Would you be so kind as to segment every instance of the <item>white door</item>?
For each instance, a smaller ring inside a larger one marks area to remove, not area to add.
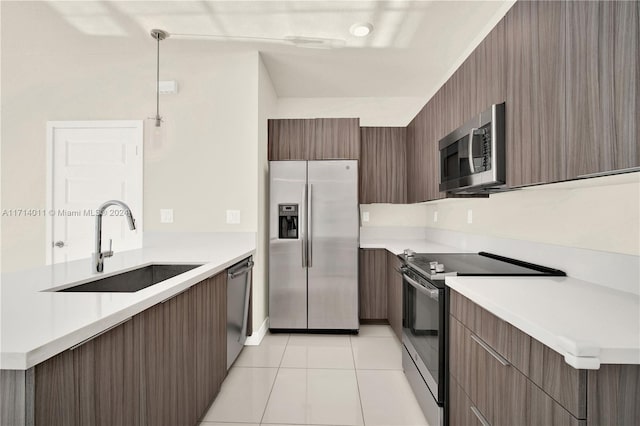
[[[124,217],[118,214],[119,207],[110,207],[103,216],[102,240],[104,250],[108,249],[109,239],[113,239],[113,249],[115,253],[142,247],[143,189],[143,138],[142,121],[93,121],[89,122],[48,122],[49,166],[48,235],[52,237],[47,243],[49,264],[90,257],[95,250],[95,210],[105,201],[115,199],[128,204],[136,221],[137,231],[130,230]]]

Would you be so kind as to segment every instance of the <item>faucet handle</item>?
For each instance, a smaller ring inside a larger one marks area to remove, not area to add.
[[[109,239],[109,249],[108,251],[103,253],[103,257],[109,257],[113,256],[112,243],[112,239]]]

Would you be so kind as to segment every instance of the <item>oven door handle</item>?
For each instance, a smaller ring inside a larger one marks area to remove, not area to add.
[[[422,285],[405,274],[403,274],[403,279],[405,280],[417,290],[422,293],[433,299],[438,300],[439,296],[439,291],[436,289],[429,289]]]

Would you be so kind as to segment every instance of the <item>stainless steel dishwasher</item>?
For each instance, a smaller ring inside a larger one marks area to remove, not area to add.
[[[251,277],[251,271],[254,265],[251,256],[234,265],[228,269],[227,293],[227,369],[229,369],[243,348],[246,338]]]

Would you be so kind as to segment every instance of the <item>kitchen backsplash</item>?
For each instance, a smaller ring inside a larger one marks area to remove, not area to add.
[[[493,195],[489,198],[448,199],[409,205],[379,204],[361,205],[361,227],[389,227],[428,228],[448,230],[479,235],[544,243],[569,247],[640,256],[640,172],[532,187]],[[365,222],[365,212],[370,217]]]

